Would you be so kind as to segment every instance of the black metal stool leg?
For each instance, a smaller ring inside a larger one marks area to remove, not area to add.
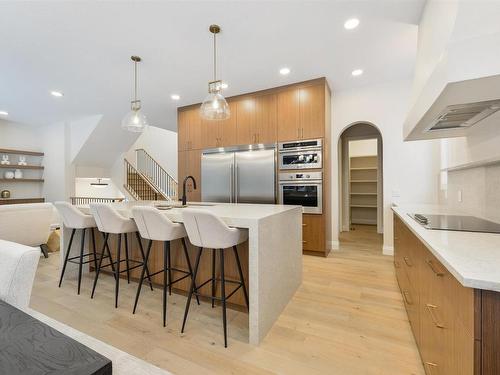
[[[249,300],[246,286],[245,285],[243,274],[239,257],[238,253],[237,248],[236,246],[233,246],[234,255],[236,260],[239,275],[242,286],[246,304],[247,306],[248,311],[249,309]]]
[[[96,286],[103,260],[106,247],[108,250],[108,254],[109,252],[109,247],[107,246],[107,242],[109,235],[110,234],[105,234],[103,233],[104,238],[103,240],[104,242],[102,248],[101,255],[98,266],[96,270],[96,274],[94,280],[91,296],[92,299],[94,296]],[[111,262],[111,257],[110,260]]]
[[[215,274],[216,251],[216,249],[212,249],[212,270],[211,289],[211,296],[212,294],[211,305],[213,309],[215,305],[215,301],[214,299],[216,295],[216,291]]]
[[[187,248],[184,237],[183,239],[182,237],[181,240],[183,246],[184,252],[186,259],[188,267],[189,273],[190,271],[191,279],[195,281],[194,287],[195,291],[197,291],[196,282],[193,278],[193,272],[192,267],[187,249]],[[199,299],[199,295],[195,295],[197,302],[198,305],[200,305]]]
[[[224,341],[224,346],[227,347],[227,327],[226,306],[225,281],[224,262],[224,249],[220,249],[220,263],[221,285],[221,297],[223,313],[223,319]]]
[[[94,228],[90,228],[92,240],[92,244],[94,260],[94,268],[95,266],[94,273],[97,269],[97,265],[98,265],[96,248],[95,235]]]
[[[164,242],[163,277],[163,326],[166,327],[166,316],[167,294],[167,285],[171,282],[170,271],[170,266],[169,262],[170,258],[170,241],[164,241]],[[171,290],[171,285],[169,285],[169,286]]]
[[[124,235],[125,248],[126,264],[127,270],[126,268],[127,279],[127,283],[130,284],[130,267],[129,260],[128,241],[128,237],[126,232]]]
[[[133,313],[134,314],[135,314],[140,294],[144,277],[145,279],[146,266],[148,263],[149,258],[152,245],[153,241],[151,240],[150,239],[146,252],[145,260],[144,261],[145,263],[142,269],[138,287],[134,304]]]
[[[76,231],[76,229],[72,229],[70,239],[67,250],[66,251],[65,258],[62,271],[61,272],[59,283],[59,287],[61,287],[62,282],[63,278],[66,268],[69,256],[74,235]]]
[[[136,236],[143,261],[145,261],[145,257],[141,239],[139,234],[140,233],[136,232]],[[153,286],[149,271],[149,269],[147,263],[145,263],[146,269],[146,273],[150,286],[151,291],[153,291]]]
[[[120,256],[121,250],[121,241],[122,235],[118,234],[117,256],[117,261],[115,275],[116,273],[115,288],[115,308],[119,307],[118,306],[119,285],[120,275],[120,266],[121,254]]]
[[[81,242],[80,255],[79,260],[78,279],[78,286],[77,293],[79,296],[81,287],[82,272],[83,264],[84,244],[85,240],[86,228],[82,228]]]
[[[168,273],[169,294],[170,296],[172,293],[172,279],[171,262],[170,245],[170,241],[168,241],[167,261]]]
[[[201,256],[202,250],[200,246],[198,254],[196,259],[194,272],[190,288],[185,310],[182,327],[181,329],[181,333],[185,332],[184,331],[185,326],[189,310],[190,303],[192,296],[194,288],[196,278],[198,271]]]
[[[115,279],[116,280],[115,268],[114,265],[113,260],[107,239],[109,238],[109,234],[107,234],[103,233],[104,242],[105,246],[105,249],[109,258],[110,264],[112,270],[113,276]],[[104,255],[104,249],[103,247],[103,251],[102,255]]]

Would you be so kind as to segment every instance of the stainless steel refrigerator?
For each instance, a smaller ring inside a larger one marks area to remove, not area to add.
[[[267,203],[272,204],[276,203],[276,178],[275,174],[276,150],[275,145],[263,146],[252,146],[233,148],[222,148],[206,150],[202,153],[201,166],[201,177],[202,181],[201,188],[202,201],[207,202],[240,203]]]

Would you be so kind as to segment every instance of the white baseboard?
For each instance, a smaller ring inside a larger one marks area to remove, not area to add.
[[[328,241],[327,244],[329,249],[333,251],[335,251],[339,250],[339,241]]]
[[[384,245],[383,248],[383,255],[390,255],[390,256],[394,255],[394,247],[392,246]]]
[[[352,224],[370,225],[377,225],[377,221],[376,220],[368,219],[361,219],[357,218],[355,219],[351,219]]]

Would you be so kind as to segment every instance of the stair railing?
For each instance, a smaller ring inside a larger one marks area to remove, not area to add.
[[[137,170],[144,176],[159,190],[167,197],[171,199],[176,199],[178,190],[178,182],[153,158],[143,149],[136,149],[136,160]]]
[[[125,177],[125,182],[124,186],[127,191],[137,200],[169,200],[170,198],[157,188],[144,176],[126,159],[124,159]]]

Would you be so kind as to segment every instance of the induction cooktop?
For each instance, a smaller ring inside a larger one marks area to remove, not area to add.
[[[472,216],[450,215],[434,215],[413,213],[408,215],[420,224],[427,229],[436,230],[461,231],[471,232],[500,233],[500,223],[497,223],[476,217]]]

